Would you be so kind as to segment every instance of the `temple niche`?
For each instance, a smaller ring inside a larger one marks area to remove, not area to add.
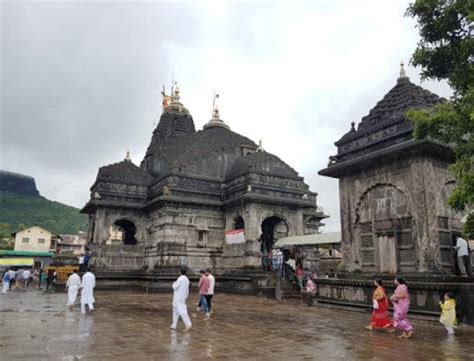
[[[123,276],[132,272],[138,280],[142,276],[171,273],[174,277],[177,267],[188,267],[193,273],[204,267],[212,267],[218,275],[256,274],[261,268],[261,256],[263,251],[270,248],[277,239],[284,236],[316,233],[326,216],[316,204],[316,196],[296,171],[276,156],[265,151],[251,140],[235,132],[221,119],[215,99],[211,120],[201,130],[196,131],[192,116],[180,101],[179,90],[175,84],[170,96],[163,91],[163,112],[140,166],[133,164],[128,155],[123,161],[100,168],[95,182],[91,188],[91,198],[81,211],[89,215],[89,243],[94,255],[90,261],[101,279],[115,272]],[[243,230],[244,235],[239,242],[226,242],[225,231]]]
[[[454,212],[447,206],[447,199],[453,187],[453,180],[448,171],[448,166],[454,159],[453,151],[447,146],[429,139],[413,140],[413,124],[405,119],[404,114],[410,108],[430,108],[445,100],[412,83],[406,75],[402,64],[400,75],[396,84],[356,126],[352,123],[350,131],[334,144],[338,147],[337,155],[331,156],[329,165],[318,174],[339,179],[342,244],[345,264],[349,272],[385,273],[389,274],[404,273],[454,273],[454,262],[452,249],[451,232],[461,228],[461,215]]]

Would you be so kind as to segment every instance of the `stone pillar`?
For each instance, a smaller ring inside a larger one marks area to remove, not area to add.
[[[342,236],[341,245],[344,262],[350,272],[357,270],[360,270],[360,257],[358,257],[359,251],[356,247],[353,246],[355,242],[355,235],[352,231],[352,225],[354,221],[353,214],[352,203],[356,203],[357,200],[353,194],[352,201],[351,200],[349,187],[352,183],[346,178],[341,178],[339,181],[340,213],[341,225],[341,238]]]
[[[432,160],[424,158],[422,163],[423,167],[423,175],[424,187],[426,196],[425,199],[426,215],[427,229],[429,242],[427,246],[429,257],[428,264],[428,271],[438,270],[442,270],[440,247],[439,241],[437,196],[440,191],[439,187],[437,185],[437,179],[440,175],[435,170]]]
[[[412,184],[407,190],[410,201],[410,211],[413,216],[415,223],[414,225],[416,237],[415,242],[417,261],[417,272],[428,272],[429,270],[431,256],[432,252],[430,244],[430,234],[428,216],[430,212],[427,208],[427,198],[429,194],[425,188],[426,184],[425,179],[423,159],[419,158],[414,160],[411,166],[412,174]]]
[[[260,234],[260,228],[259,219],[257,215],[257,210],[255,204],[248,204],[245,208],[245,214],[243,215],[245,223],[245,232],[246,240],[251,241],[258,241]]]

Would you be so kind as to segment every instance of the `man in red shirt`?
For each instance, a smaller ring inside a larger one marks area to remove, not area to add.
[[[210,314],[207,301],[206,298],[210,284],[210,281],[205,272],[205,270],[201,270],[200,273],[200,279],[198,284],[200,299],[198,304],[202,306],[205,313],[205,320],[206,320],[210,318]],[[200,308],[198,305],[198,310],[199,312]]]

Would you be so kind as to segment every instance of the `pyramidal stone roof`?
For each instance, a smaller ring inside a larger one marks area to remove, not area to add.
[[[391,154],[404,147],[409,147],[413,139],[413,123],[405,118],[405,113],[410,109],[429,109],[440,103],[445,101],[445,99],[411,82],[407,76],[401,63],[400,75],[396,84],[361,120],[357,127],[351,122],[351,129],[336,142],[337,150],[337,155],[330,156],[328,167],[320,171],[319,174],[338,177],[342,174],[358,167],[368,159],[376,159],[373,157],[381,157],[382,153],[386,155]]]
[[[99,170],[96,181],[113,182],[125,184],[136,185],[148,185],[153,181],[153,177],[142,169],[134,164],[130,160],[126,159],[123,161],[109,165],[101,167]]]
[[[367,115],[363,117],[356,130],[353,123],[350,131],[335,143],[338,146],[347,142],[396,123],[405,122],[404,113],[411,108],[430,108],[440,102],[444,101],[444,99],[433,93],[419,86],[412,83],[407,76],[402,76],[397,80],[397,84],[371,109]]]

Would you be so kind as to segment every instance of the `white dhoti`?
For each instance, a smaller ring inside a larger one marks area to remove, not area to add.
[[[187,328],[191,327],[192,324],[188,314],[186,302],[189,292],[189,281],[187,277],[182,274],[173,284],[173,288],[174,292],[173,297],[173,315],[172,320],[171,329],[176,329],[180,316]]]
[[[81,303],[81,313],[85,313],[86,309],[86,304],[91,312],[94,309],[93,305],[95,301],[93,293],[93,290],[95,286],[95,276],[90,272],[86,272],[83,277],[82,280]]]
[[[76,300],[79,288],[78,286],[70,286],[68,289],[68,295],[67,293],[68,299],[67,306],[73,306]]]
[[[171,328],[176,329],[179,319],[180,316],[184,323],[186,328],[190,327],[192,324],[188,314],[187,307],[185,303],[178,303],[180,304],[173,305],[173,316]]]
[[[3,294],[5,294],[9,291],[10,283],[11,282],[3,282],[2,291]]]

